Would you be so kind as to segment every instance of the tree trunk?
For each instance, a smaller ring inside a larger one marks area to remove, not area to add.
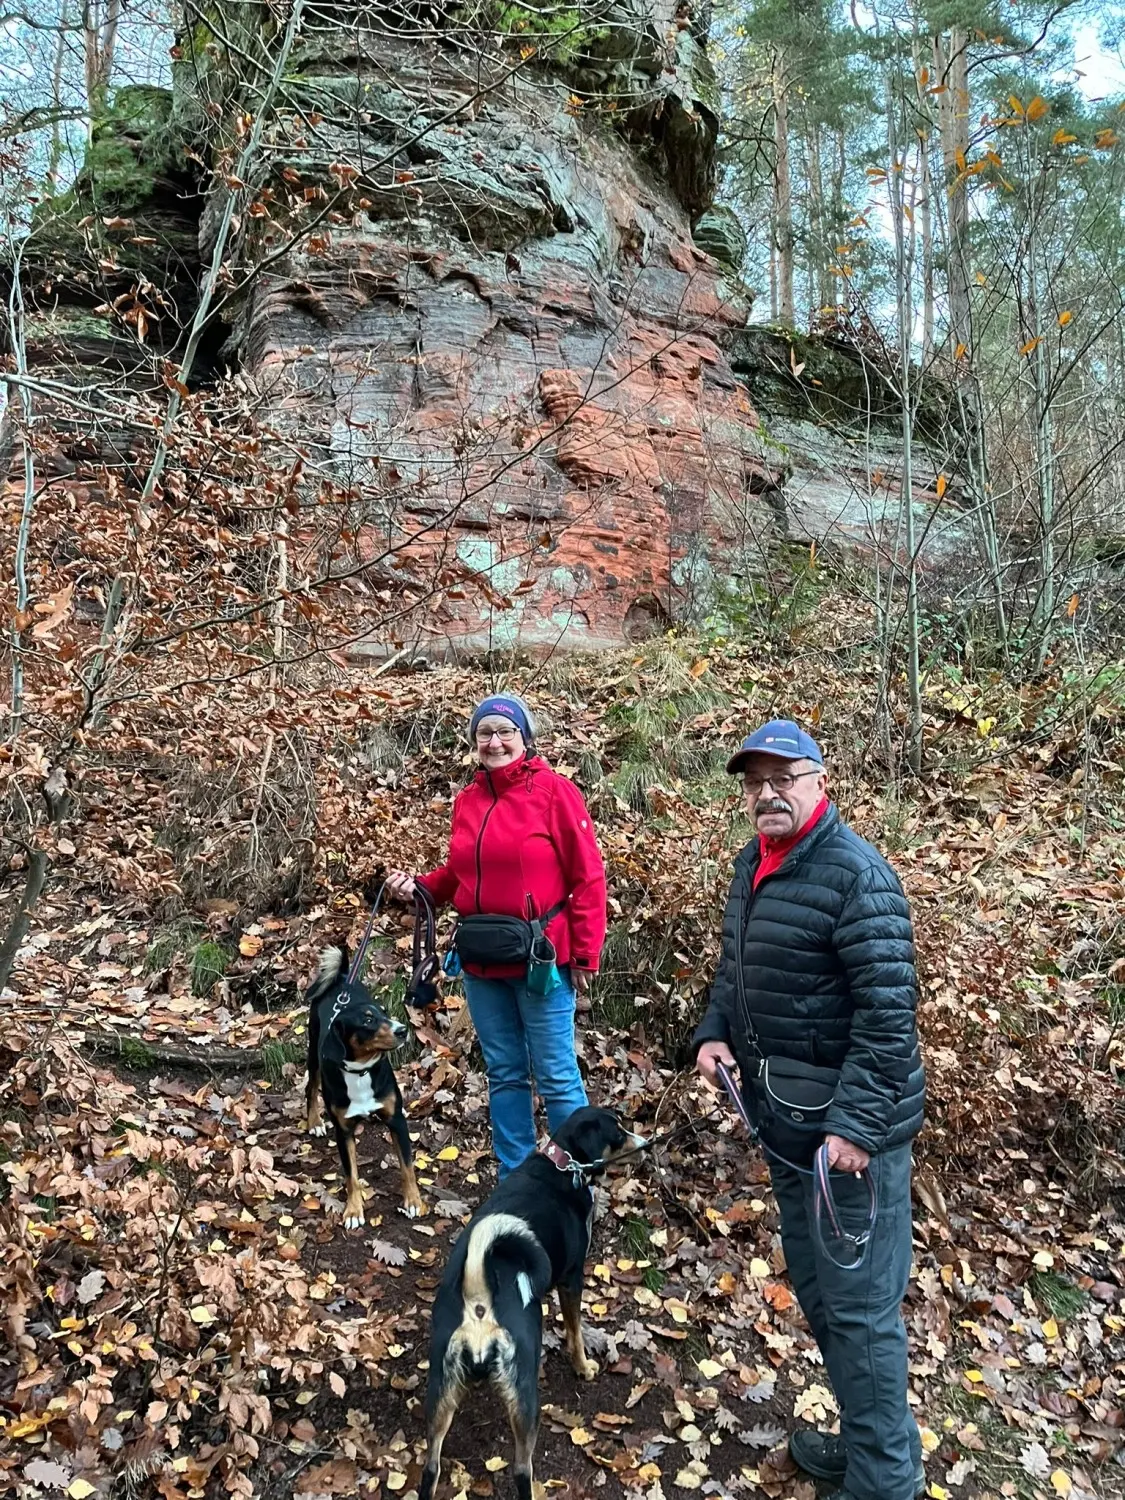
[[[1049,648],[1051,629],[1057,601],[1055,541],[1056,519],[1055,464],[1050,380],[1047,363],[1048,343],[1045,335],[1039,261],[1038,208],[1032,192],[1033,168],[1029,136],[1024,172],[1027,183],[1026,217],[1027,317],[1022,332],[1025,343],[1035,342],[1031,354],[1032,417],[1039,532],[1039,587],[1032,619],[1032,642],[1037,664],[1041,668]]]
[[[51,103],[56,116],[52,124],[46,179],[49,193],[57,193],[63,143],[61,122],[58,117],[64,110],[62,95],[64,64],[66,55],[67,25],[69,14],[69,5],[65,0],[62,9],[52,72],[52,84]]]
[[[120,13],[120,0],[107,0],[103,13],[101,0],[84,0],[82,16],[84,51],[85,79],[89,119],[91,123],[106,111],[112,74]]]
[[[968,42],[965,30],[954,27],[947,40],[940,36],[934,37],[934,58],[937,81],[945,90],[939,95],[942,144],[948,202],[948,280],[949,326],[956,361],[958,348],[972,354],[971,310],[969,296],[969,206],[967,180],[963,173],[969,147]]]
[[[967,180],[963,175],[969,144],[968,37],[962,28],[953,28],[947,40],[939,35],[933,38],[935,82],[945,90],[940,95],[940,129],[945,177],[948,338],[961,427],[966,439],[965,460],[975,528],[993,604],[994,626],[1001,651],[1006,654],[1008,631],[1003,575],[994,502],[981,377],[974,346],[970,281],[969,208]]]
[[[27,873],[23,892],[6,934],[0,946],[0,991],[6,986],[14,965],[16,956],[26,936],[30,923],[31,914],[46,884],[49,862],[47,851],[36,848],[29,855]]]
[[[833,250],[837,240],[843,244],[845,237],[844,187],[846,177],[847,155],[845,133],[842,128],[836,135],[836,156],[832,182],[832,215],[831,232],[834,237]],[[830,289],[830,297],[838,308],[846,308],[849,302],[847,277],[832,277],[833,285]]]
[[[31,914],[47,882],[50,862],[47,850],[40,846],[30,846],[28,850],[28,870],[21,899],[0,947],[0,991],[5,987],[11,974],[17,954],[29,927]],[[46,778],[41,789],[46,807],[48,825],[56,826],[67,817],[72,802],[64,766],[56,765]]]
[[[777,268],[778,294],[777,321],[788,327],[795,327],[794,296],[794,245],[793,238],[787,86],[784,54],[779,50],[775,56],[773,75],[773,91],[775,122],[775,237],[777,248]]]
[[[830,279],[828,268],[832,260],[832,247],[829,242],[828,214],[825,199],[821,155],[821,135],[819,125],[812,124],[808,132],[809,241],[810,281],[815,290],[810,297],[810,311],[815,312],[827,306],[830,302],[828,283]]]
[[[923,725],[920,663],[920,617],[918,593],[917,544],[913,506],[913,462],[912,447],[915,400],[911,380],[911,349],[914,327],[914,312],[910,245],[907,233],[907,206],[903,174],[893,171],[887,176],[894,237],[896,309],[900,375],[902,467],[901,476],[901,536],[906,568],[905,632],[907,653],[906,670],[909,704],[908,733],[906,751],[908,767],[916,774],[922,769]],[[898,104],[889,72],[885,84],[889,156],[892,164],[899,160],[899,139]]]
[[[921,367],[927,371],[933,358],[935,321],[934,290],[933,183],[931,158],[932,138],[925,86],[922,82],[920,46],[915,42],[913,46],[913,58],[919,93],[919,110],[922,122],[917,131],[920,169],[920,229],[922,244],[922,281],[923,317]]]

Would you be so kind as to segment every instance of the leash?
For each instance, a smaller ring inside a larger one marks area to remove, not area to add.
[[[682,1124],[608,1158],[599,1158],[591,1162],[579,1162],[552,1139],[548,1140],[538,1153],[543,1156],[558,1170],[570,1173],[576,1187],[582,1185],[588,1185],[591,1178],[606,1167],[615,1165],[631,1157],[651,1150],[693,1130],[699,1125],[711,1121],[718,1112],[717,1105],[706,1114],[694,1117]]]
[[[348,988],[356,982],[373,932],[374,924],[382,903],[386,885],[385,880],[379,889],[372,907],[364,934],[348,972],[346,981]]]
[[[436,998],[435,980],[437,968],[435,905],[427,890],[416,883],[413,897],[415,917],[412,962],[412,976],[407,989],[408,997],[418,996],[410,1002],[418,1006],[429,1004]],[[360,943],[349,969],[346,983],[349,988],[358,979],[373,932],[375,922],[383,902],[386,885],[384,880],[376,896]]]
[[[841,1271],[858,1271],[865,1263],[871,1236],[876,1222],[878,1204],[877,1193],[870,1170],[866,1168],[860,1174],[868,1186],[869,1206],[867,1226],[856,1236],[845,1229],[836,1208],[826,1144],[817,1149],[812,1168],[803,1167],[774,1151],[762,1139],[747,1111],[739,1089],[727,1067],[719,1063],[716,1070],[732,1106],[745,1127],[752,1144],[801,1175],[813,1178],[813,1231],[818,1245],[827,1260]],[[711,1121],[720,1111],[717,1103],[711,1110],[613,1156],[588,1162],[578,1161],[550,1138],[539,1151],[557,1170],[570,1174],[575,1187],[588,1186],[592,1177],[605,1168],[654,1149]],[[849,1247],[852,1259],[844,1261],[834,1256],[826,1241],[823,1224],[826,1216],[834,1242]]]
[[[405,997],[406,1003],[418,1009],[424,1009],[438,1003],[437,978],[439,971],[436,937],[436,908],[428,890],[416,882],[413,896],[415,916],[412,955],[412,970]]]
[[[764,1153],[802,1175],[813,1178],[813,1232],[819,1248],[829,1262],[842,1271],[857,1271],[864,1265],[877,1216],[878,1200],[874,1180],[868,1167],[859,1174],[867,1185],[869,1197],[868,1221],[865,1229],[856,1236],[845,1230],[838,1214],[833,1193],[827,1145],[821,1145],[816,1151],[811,1168],[802,1167],[772,1149],[763,1139],[749,1115],[737,1084],[725,1064],[716,1062],[716,1071],[736,1112],[746,1129],[752,1144],[757,1145]],[[839,1260],[829,1250],[823,1230],[826,1216],[835,1242],[850,1247],[853,1259],[847,1262]]]

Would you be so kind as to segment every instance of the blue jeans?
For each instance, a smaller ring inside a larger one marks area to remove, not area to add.
[[[915,1472],[921,1460],[920,1436],[908,1403],[907,1335],[901,1313],[912,1261],[911,1204],[911,1146],[906,1144],[872,1156],[870,1166],[878,1197],[877,1217],[862,1269],[842,1272],[822,1252],[812,1231],[812,1179],[767,1156],[773,1188],[781,1216],[781,1237],[793,1290],[820,1349],[841,1414],[841,1432],[847,1451],[846,1494],[856,1500],[913,1500]],[[832,1183],[841,1222],[848,1233],[865,1229],[870,1203],[867,1187],[852,1176],[833,1174]],[[840,1248],[828,1245],[837,1259],[845,1259]]]
[[[503,1178],[536,1150],[537,1138],[532,1105],[532,1075],[546,1106],[549,1128],[556,1131],[572,1112],[588,1103],[578,1067],[574,1033],[576,994],[564,971],[558,985],[545,995],[529,995],[525,979],[486,979],[464,974],[464,983],[472,1020],[478,1036],[487,1069],[494,1152],[500,1164],[499,1175]]]

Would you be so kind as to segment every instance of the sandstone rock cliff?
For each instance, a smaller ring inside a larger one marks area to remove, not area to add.
[[[499,5],[472,16],[309,5],[266,128],[261,169],[249,185],[228,180],[233,145],[220,124],[241,100],[249,116],[277,44],[267,7],[212,11],[179,39],[175,101],[127,97],[95,146],[116,168],[108,180],[93,158],[67,204],[51,207],[62,268],[47,254],[41,267],[34,351],[41,362],[58,362],[75,336],[93,341],[85,357],[127,359],[129,340],[113,342],[110,324],[138,316],[129,299],[140,272],[150,343],[182,326],[230,191],[239,194],[232,274],[244,287],[212,322],[206,353],[239,366],[273,426],[300,443],[309,468],[355,493],[360,547],[372,558],[396,554],[386,576],[415,580],[427,600],[378,651],[407,646],[434,656],[461,648],[611,645],[699,615],[761,570],[776,541],[840,536],[863,546],[881,539],[897,506],[894,413],[832,403],[823,379],[799,371],[789,337],[748,328],[738,221],[711,206],[719,100],[706,49],[706,17],[666,0],[615,0],[601,9],[549,14]],[[183,148],[218,171],[205,198],[197,196]],[[119,252],[111,274],[97,244],[116,232]],[[773,407],[764,433],[750,391],[765,393]],[[829,382],[847,379],[849,353],[837,351]]]

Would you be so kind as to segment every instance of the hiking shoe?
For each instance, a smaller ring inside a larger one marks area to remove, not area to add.
[[[847,1465],[847,1452],[842,1436],[822,1434],[812,1429],[801,1429],[791,1435],[788,1446],[789,1456],[798,1467],[815,1478],[841,1482],[845,1476]],[[915,1470],[914,1480],[915,1496],[922,1495],[925,1489],[925,1473],[920,1463]],[[829,1500],[853,1500],[845,1490],[831,1496]]]
[[[847,1467],[847,1453],[843,1439],[838,1435],[826,1435],[811,1429],[803,1429],[793,1433],[790,1437],[788,1446],[789,1456],[796,1465],[806,1473],[816,1478],[842,1482],[845,1476]]]

